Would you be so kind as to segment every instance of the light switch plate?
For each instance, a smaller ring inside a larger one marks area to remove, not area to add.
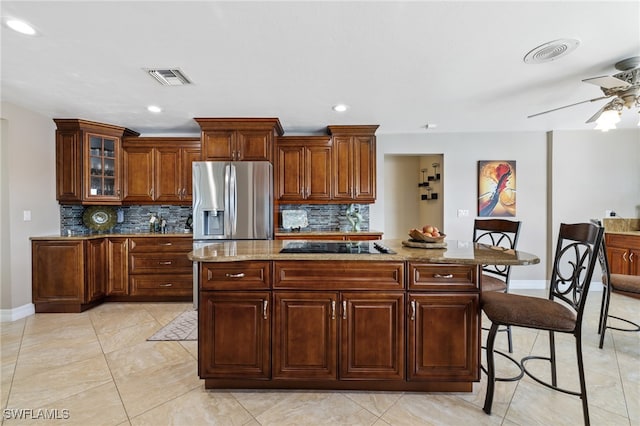
[[[26,223],[26,221],[31,221],[31,211],[29,210],[24,210],[23,213],[23,219]]]

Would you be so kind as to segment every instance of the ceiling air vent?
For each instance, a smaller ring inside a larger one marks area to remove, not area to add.
[[[182,71],[178,69],[145,69],[146,72],[157,80],[161,84],[167,86],[175,86],[192,84],[190,80],[186,77]]]
[[[525,55],[524,62],[530,64],[538,64],[552,61],[568,54],[579,46],[580,41],[576,39],[559,39],[541,45],[532,50]]]

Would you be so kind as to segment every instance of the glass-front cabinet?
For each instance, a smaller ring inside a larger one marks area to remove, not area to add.
[[[138,133],[122,127],[77,119],[53,119],[57,126],[56,135],[56,177],[57,199],[60,203],[77,204],[120,204],[122,200],[122,168],[120,151],[122,138],[126,136],[138,136]]]

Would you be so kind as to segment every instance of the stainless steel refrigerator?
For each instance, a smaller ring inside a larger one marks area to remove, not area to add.
[[[266,161],[249,162],[203,161],[193,163],[193,240],[240,240],[273,239],[273,189],[272,166]]]
[[[269,162],[240,162],[207,161],[192,163],[193,189],[193,230],[194,250],[211,243],[222,240],[256,240],[273,238],[273,186],[272,167]],[[194,308],[198,310],[199,270],[198,262],[193,263],[193,298]]]

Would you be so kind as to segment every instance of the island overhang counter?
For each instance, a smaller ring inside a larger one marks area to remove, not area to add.
[[[292,240],[215,242],[199,247],[189,254],[198,272],[197,302],[198,310],[198,373],[206,388],[231,389],[326,389],[428,391],[472,391],[472,383],[480,380],[481,315],[480,307],[481,264],[527,265],[540,263],[536,255],[464,241],[447,241],[446,248],[428,249],[405,247],[400,239],[379,241],[390,253],[366,252],[306,254],[281,252]]]

